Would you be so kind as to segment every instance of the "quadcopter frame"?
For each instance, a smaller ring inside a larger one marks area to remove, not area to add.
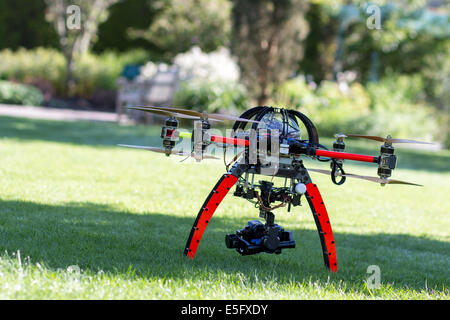
[[[341,185],[345,182],[347,177],[371,181],[384,186],[388,184],[421,185],[389,178],[396,166],[397,159],[393,143],[407,143],[434,144],[414,140],[386,138],[355,134],[351,135],[337,134],[332,151],[319,144],[319,138],[315,126],[307,116],[298,111],[264,106],[248,109],[239,117],[220,114],[210,114],[177,108],[159,107],[134,107],[130,108],[167,116],[161,135],[164,148],[124,145],[120,146],[147,150],[161,153],[192,157],[198,162],[216,157],[206,154],[207,148],[212,143],[221,144],[225,146],[244,147],[244,151],[235,156],[232,161],[233,165],[225,163],[227,171],[219,180],[202,205],[191,230],[183,253],[190,259],[194,258],[205,231],[219,205],[235,184],[236,189],[233,195],[251,201],[256,198],[255,206],[259,208],[261,217],[267,221],[265,225],[258,221],[250,221],[245,228],[225,237],[227,248],[235,248],[242,256],[263,252],[279,254],[282,249],[295,247],[292,233],[275,224],[273,210],[288,205],[288,212],[292,206],[301,205],[301,197],[305,196],[312,212],[316,225],[321,243],[325,266],[334,273],[338,270],[335,242],[329,216],[318,187],[312,181],[300,157],[305,156],[321,162],[330,162],[332,171],[309,168],[310,171],[329,175],[334,184]],[[345,152],[344,137],[362,138],[383,142],[379,156],[364,155]],[[378,178],[345,173],[343,169],[344,160],[348,160],[378,164]],[[235,120],[232,137],[227,137],[210,134],[210,122],[223,120]],[[272,182],[260,181],[259,185],[254,183],[255,174],[285,178],[285,187],[274,187]],[[177,117],[195,120],[193,134],[178,131]],[[194,145],[189,153],[173,149],[179,138],[190,138]],[[300,121],[304,125],[308,136],[308,140],[301,140],[299,125]],[[270,166],[268,173],[266,160],[276,155],[278,161],[274,167]],[[270,204],[278,201],[282,203],[272,207]],[[249,132],[245,130],[248,124],[252,124]],[[286,187],[289,178],[292,185]],[[248,175],[253,175],[250,184]],[[266,148],[270,139],[270,149]],[[275,113],[278,118],[274,120]]]
[[[335,242],[329,217],[323,200],[317,185],[313,183],[306,169],[301,161],[297,161],[296,165],[292,166],[287,170],[280,170],[277,175],[287,178],[295,179],[306,186],[306,190],[305,195],[312,212],[316,225],[321,243],[325,265],[331,272],[337,272],[337,262]],[[185,248],[184,254],[190,259],[194,258],[203,235],[210,222],[213,215],[220,204],[232,187],[236,184],[243,173],[258,173],[258,166],[252,166],[246,163],[245,156],[242,161],[238,162],[231,168],[229,172],[223,175],[219,180],[206,199],[199,212],[189,235]],[[307,129],[310,143],[318,145],[318,136],[317,131],[312,122],[303,114],[299,112],[291,110],[283,110],[292,116],[297,117],[301,120]],[[271,107],[256,107],[245,112],[240,118],[249,118],[256,116],[255,120],[260,121],[264,115],[275,110]],[[234,131],[245,128],[246,123],[237,121],[233,128]],[[251,125],[256,129],[257,123]]]

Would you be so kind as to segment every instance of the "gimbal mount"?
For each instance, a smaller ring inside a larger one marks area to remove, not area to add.
[[[255,206],[259,208],[259,217],[265,219],[266,223],[264,224],[257,220],[249,221],[247,226],[233,234],[226,235],[225,240],[227,248],[235,248],[237,252],[243,255],[248,255],[262,252],[280,254],[283,248],[295,248],[295,243],[293,239],[292,232],[286,231],[280,226],[275,223],[275,216],[272,211],[277,208],[284,207],[289,202],[289,210],[291,204],[300,205],[300,198],[301,194],[294,194],[290,187],[274,188],[273,183],[266,181],[260,181],[260,185],[254,185],[248,186],[248,181],[244,179],[244,182],[239,182],[233,195],[238,197],[242,197],[250,201],[257,199]],[[271,204],[279,200],[282,203],[271,208]],[[256,189],[260,189],[259,193]]]

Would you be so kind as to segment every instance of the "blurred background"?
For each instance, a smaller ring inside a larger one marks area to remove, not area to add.
[[[339,132],[387,135],[441,142],[444,147],[450,148],[450,43],[449,2],[444,0],[363,1],[287,0],[39,0],[0,0],[0,103],[4,108],[24,106],[95,111],[117,114],[117,121],[128,123],[150,122],[154,120],[130,113],[124,107],[144,104],[166,106],[172,105],[199,110],[237,114],[256,105],[286,106],[306,113],[315,123],[321,135],[330,135]]]

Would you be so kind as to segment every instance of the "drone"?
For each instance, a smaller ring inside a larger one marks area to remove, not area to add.
[[[252,255],[260,253],[281,254],[283,249],[296,248],[292,233],[275,223],[274,209],[287,207],[288,213],[292,207],[300,206],[302,198],[306,198],[313,215],[320,239],[325,267],[332,272],[337,272],[338,268],[335,242],[329,216],[318,186],[311,179],[309,171],[328,175],[334,184],[343,185],[347,178],[361,179],[377,183],[381,185],[398,184],[417,186],[421,185],[390,178],[397,164],[394,144],[400,143],[433,144],[428,142],[393,138],[389,135],[385,138],[367,135],[337,133],[331,150],[320,144],[318,132],[312,121],[304,114],[295,110],[265,106],[251,108],[238,117],[216,113],[211,114],[180,108],[151,106],[153,107],[129,107],[133,109],[167,117],[161,130],[162,148],[119,144],[119,146],[147,150],[164,154],[168,156],[175,155],[192,157],[198,162],[207,159],[219,159],[208,154],[209,146],[214,145],[224,148],[224,161],[227,171],[219,180],[202,205],[191,229],[183,252],[189,259],[194,259],[201,240],[216,210],[231,188],[235,186],[233,196],[247,200],[259,209],[259,218],[264,219],[265,223],[258,220],[249,221],[245,227],[233,233],[225,235],[225,244],[227,248],[234,249],[241,255]],[[379,155],[375,156],[357,154],[345,152],[345,138],[361,138],[382,142]],[[344,171],[344,160],[369,163],[378,167],[377,172],[378,177],[373,177],[351,174]],[[211,122],[234,121],[230,136],[215,135],[211,133]],[[330,170],[306,168],[304,162],[306,158],[330,163]],[[194,127],[193,133],[180,131],[178,118],[194,120]],[[176,150],[177,142],[184,138],[191,139],[190,150]],[[226,151],[232,149],[236,154],[230,163],[226,163]],[[273,182],[274,177],[284,178],[284,186],[276,187]],[[255,183],[255,176],[263,177]],[[302,137],[302,132],[306,129],[306,137]]]

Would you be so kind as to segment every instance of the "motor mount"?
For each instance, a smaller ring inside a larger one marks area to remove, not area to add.
[[[389,178],[392,174],[392,169],[393,171],[396,167],[397,158],[394,153],[395,153],[395,149],[392,144],[387,141],[380,147],[380,152],[378,174],[381,179],[385,179]],[[389,135],[387,139],[391,138]]]
[[[176,143],[179,139],[177,130],[179,126],[179,122],[175,117],[171,116],[166,119],[163,126],[161,131],[161,135],[160,135],[163,140],[163,145],[166,151],[166,156],[170,156],[171,152],[171,151],[175,146]]]
[[[193,150],[195,161],[199,162],[203,159],[203,155],[205,151],[209,144],[211,144],[211,139],[209,131],[211,129],[211,125],[207,118],[199,120],[194,122],[194,130],[191,139],[193,146]]]

